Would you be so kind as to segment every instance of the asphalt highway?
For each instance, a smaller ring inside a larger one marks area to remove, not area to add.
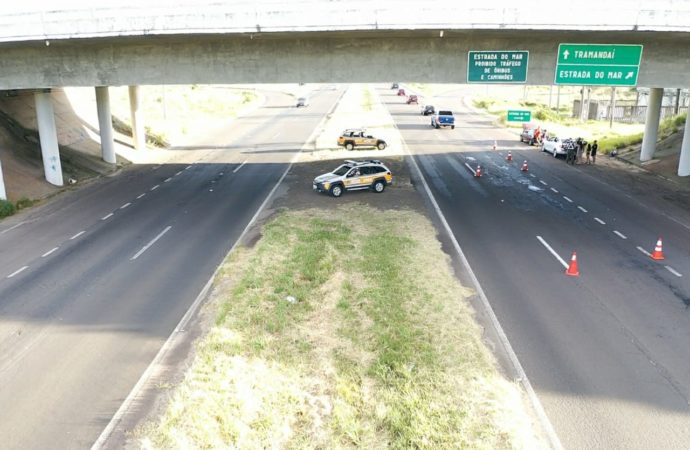
[[[88,448],[93,444],[235,241],[298,152],[343,91],[325,90],[313,93],[309,108],[294,109],[294,99],[286,94],[267,93],[267,104],[245,117],[238,118],[217,136],[199,136],[199,146],[174,149],[193,162],[152,166],[131,166],[119,175],[97,181],[86,188],[68,194],[28,214],[17,216],[0,224],[0,412],[0,447],[7,449]]]
[[[516,134],[493,125],[490,120],[461,101],[461,92],[436,100],[455,110],[456,129],[432,129],[429,118],[420,115],[421,106],[407,104],[391,90],[382,87],[376,91],[389,110],[477,276],[564,447],[576,449],[678,449],[690,446],[690,216],[687,207],[665,200],[675,193],[646,185],[644,192],[635,192],[618,183],[615,175],[599,168],[571,165],[519,142]],[[566,277],[564,270],[575,250],[579,265],[580,277]],[[659,236],[663,237],[665,261],[654,261],[649,257]],[[470,171],[481,165],[483,176],[476,179]],[[507,151],[512,150],[513,162],[506,162]],[[528,163],[528,172],[520,171],[523,161]],[[496,139],[499,148],[491,149]]]

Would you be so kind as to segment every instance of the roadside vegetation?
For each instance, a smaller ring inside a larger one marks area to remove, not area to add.
[[[491,98],[479,98],[474,100],[474,105],[496,116],[499,123],[507,127],[520,128],[522,123],[506,122],[507,109],[529,109],[532,113],[532,121],[537,123],[544,129],[548,130],[550,134],[565,137],[583,137],[588,141],[599,140],[600,152],[606,154],[610,152],[641,143],[643,135],[644,124],[638,124],[614,123],[612,129],[607,121],[601,121],[589,120],[584,122],[572,117],[572,110],[570,106],[563,107],[558,111],[550,108],[546,105],[523,100],[514,102],[503,101]],[[674,117],[667,117],[660,122],[658,140],[664,139],[683,128],[687,114],[682,114]]]
[[[467,299],[473,293],[458,283],[429,220],[413,211],[382,211],[356,204],[332,209],[283,212],[263,227],[263,236],[253,248],[238,248],[224,263],[216,281],[213,304],[216,319],[208,334],[197,343],[195,358],[182,383],[174,389],[164,414],[135,433],[141,448],[409,448],[432,449],[459,448],[539,448],[542,442],[535,438],[518,386],[501,377],[491,354],[484,345]]]
[[[146,130],[147,142],[152,145],[164,147],[186,136],[193,130],[206,130],[222,124],[238,116],[241,111],[259,100],[258,94],[253,90],[221,85],[178,85],[173,86],[140,86],[140,93],[142,104],[141,109],[147,125]],[[114,119],[113,124],[115,129],[124,134],[131,135],[129,96],[127,87],[110,87],[111,103]]]
[[[24,197],[13,203],[10,201],[0,199],[0,218],[2,218],[10,216],[21,210],[32,206],[38,202],[38,200],[31,199]]]

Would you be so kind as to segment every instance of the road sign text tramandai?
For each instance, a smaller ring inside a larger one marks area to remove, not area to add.
[[[643,47],[642,45],[619,44],[560,44],[558,49],[557,62],[554,80],[555,84],[595,85],[618,86],[635,86],[637,82]]]
[[[468,60],[467,83],[486,83],[490,84],[515,83],[525,83],[527,79],[529,52],[521,50],[510,51],[502,50],[495,51],[468,51]]]

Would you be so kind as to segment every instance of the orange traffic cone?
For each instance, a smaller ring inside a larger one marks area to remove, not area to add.
[[[493,150],[496,150],[497,146],[497,142],[495,139],[493,146]]]
[[[509,150],[507,157],[506,155],[506,161],[512,161],[512,154]]]
[[[482,176],[481,167],[482,166],[478,165],[474,176],[476,177],[480,177]]]
[[[576,254],[576,252],[573,252],[570,263],[568,267],[565,272],[566,275],[571,276],[579,276],[579,272]]]
[[[662,247],[662,240],[660,236],[656,244],[654,251],[651,256],[652,259],[657,260],[663,260],[665,259],[663,254]]]
[[[521,166],[521,171],[526,172],[529,170],[528,167],[528,166],[526,159],[523,163],[522,168]]]

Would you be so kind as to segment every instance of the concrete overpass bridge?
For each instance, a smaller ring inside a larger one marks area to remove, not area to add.
[[[690,0],[659,0],[647,3],[622,0],[567,2],[485,0],[481,5],[447,2],[442,5],[414,0],[382,1],[313,1],[199,2],[188,0],[101,1],[96,8],[84,0],[63,1],[59,7],[48,7],[40,0],[29,0],[5,6],[0,14],[0,89],[34,89],[42,152],[47,181],[60,186],[63,182],[49,89],[64,86],[94,86],[96,90],[103,159],[114,164],[115,160],[107,86],[129,85],[135,146],[144,149],[144,126],[139,117],[138,84],[333,82],[387,82],[392,80],[443,83],[466,83],[469,50],[521,50],[529,52],[527,84],[553,85],[560,43],[636,44],[644,46],[637,85],[651,88],[641,160],[652,159],[656,142],[663,88],[685,88],[690,86]],[[682,176],[690,175],[690,121],[687,121],[678,172]]]

